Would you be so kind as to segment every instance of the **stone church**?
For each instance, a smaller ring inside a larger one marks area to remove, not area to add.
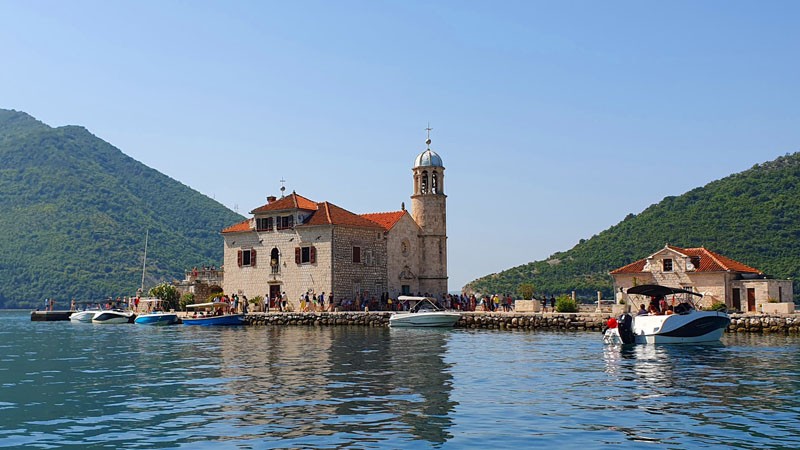
[[[405,294],[425,293],[438,297],[447,292],[448,285],[447,270],[446,199],[444,189],[444,168],[441,157],[430,149],[431,139],[427,138],[427,149],[416,157],[412,171],[413,190],[410,213],[404,207],[399,211],[364,214],[356,214],[327,201],[318,202],[293,192],[287,196],[267,198],[267,203],[251,211],[252,217],[222,230],[224,241],[224,275],[223,288],[225,293],[274,298],[284,293],[297,310],[297,298],[306,293],[334,293],[334,301],[379,298],[386,292],[392,298]]]

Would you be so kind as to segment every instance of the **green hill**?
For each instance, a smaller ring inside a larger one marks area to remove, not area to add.
[[[36,307],[47,297],[55,297],[65,307],[69,299],[92,300],[133,294],[140,285],[145,234],[149,230],[146,285],[183,278],[183,270],[196,265],[220,265],[222,258],[222,241],[218,232],[224,227],[243,218],[217,202],[123,154],[120,150],[93,135],[84,128],[75,126],[52,128],[21,112],[0,109],[0,230],[0,307]]]
[[[681,247],[704,247],[757,268],[774,277],[800,280],[800,153],[793,153],[759,165],[675,197],[668,197],[637,215],[630,214],[621,222],[566,251],[555,254],[545,261],[536,261],[477,279],[466,285],[464,290],[484,293],[497,292],[516,292],[521,283],[533,283],[537,293],[553,294],[566,293],[574,290],[583,298],[594,298],[598,289],[611,299],[612,289],[610,271],[654,253],[667,243]],[[800,296],[800,283],[794,281],[795,300]]]

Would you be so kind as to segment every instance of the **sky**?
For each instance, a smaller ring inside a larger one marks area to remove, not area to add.
[[[279,195],[281,186],[316,201],[328,201],[356,213],[394,211],[411,204],[413,159],[425,149],[426,127],[431,126],[432,149],[444,159],[447,202],[449,290],[457,290],[471,280],[561,252],[662,200],[800,149],[800,2],[794,1],[354,1],[54,1],[0,0],[0,108],[22,110],[51,126],[81,125],[128,155],[243,214],[266,203],[267,195]]]

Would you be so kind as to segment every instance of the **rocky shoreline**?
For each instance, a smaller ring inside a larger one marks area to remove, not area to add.
[[[601,331],[610,313],[515,313],[465,312],[455,327],[473,329],[522,330],[578,331]],[[252,313],[245,317],[246,324],[256,326],[359,326],[382,327],[388,326],[390,312],[357,312],[277,313]],[[767,333],[800,334],[800,314],[780,315],[733,314],[731,318],[731,323],[726,331],[733,333]]]

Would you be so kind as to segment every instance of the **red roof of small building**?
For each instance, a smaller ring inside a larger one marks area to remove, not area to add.
[[[299,209],[313,211],[317,210],[317,203],[293,192],[292,194],[257,208],[250,212],[251,214]]]
[[[243,221],[228,227],[222,230],[222,233],[243,232],[251,231],[250,219],[245,219]]]
[[[332,225],[351,226],[355,227],[376,228],[382,227],[379,224],[344,209],[328,202],[322,202],[317,204],[317,211],[301,226]]]
[[[405,215],[409,213],[405,210],[388,212],[379,213],[375,213],[361,214],[361,217],[365,218],[369,220],[378,224],[387,231],[394,227],[394,225]]]
[[[694,268],[696,272],[723,272],[730,271],[742,273],[750,273],[761,274],[763,273],[759,270],[714,252],[702,247],[696,248],[683,248],[667,245],[666,247],[685,256],[692,257],[699,257],[700,261],[699,267]],[[610,272],[611,275],[629,273],[643,273],[647,258],[645,258],[617,269]]]

